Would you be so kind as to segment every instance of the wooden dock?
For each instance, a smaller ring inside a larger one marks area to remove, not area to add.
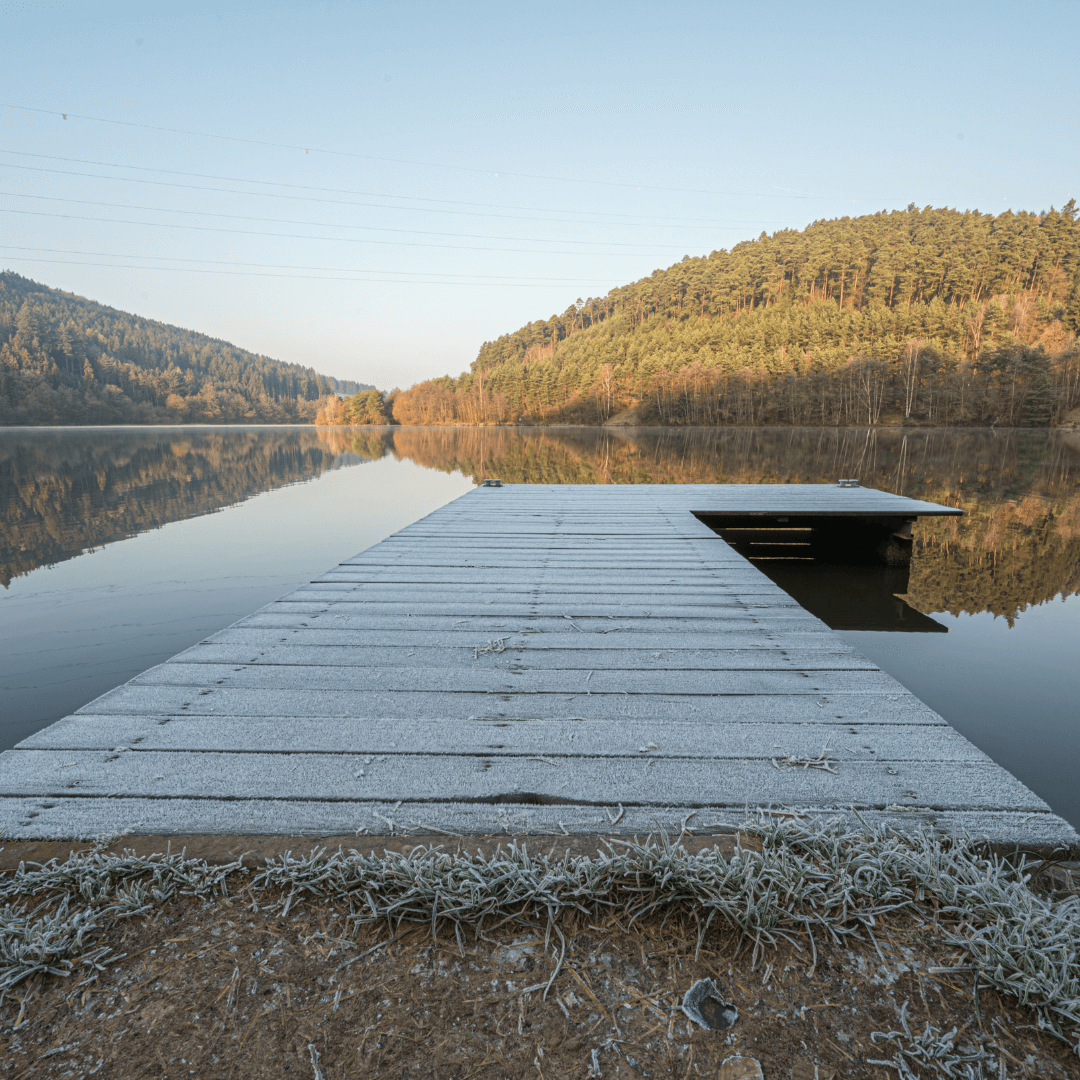
[[[867,489],[816,485],[526,486],[479,487],[299,589],[100,698],[0,755],[0,828],[14,839],[74,838],[112,833],[336,835],[358,832],[604,834],[727,829],[758,813],[968,831],[1000,843],[1077,844],[1077,833],[1041,800],[900,685],[827,629],[694,515],[743,515],[756,521],[845,516],[894,524],[955,510]]]

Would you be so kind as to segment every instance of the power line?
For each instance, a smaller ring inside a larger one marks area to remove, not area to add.
[[[129,209],[145,212],[174,214],[190,216],[204,216],[229,220],[295,225],[399,234],[483,240],[525,242],[545,244],[566,243],[577,245],[599,244],[610,247],[629,248],[641,248],[643,244],[608,241],[582,241],[564,238],[553,239],[513,236],[496,236],[485,234],[466,234],[331,222],[309,221],[207,211],[143,206],[102,201],[30,194],[8,191],[0,191],[0,196],[119,209]],[[685,245],[661,245],[649,244],[651,249],[664,248],[672,250],[683,250]]]
[[[132,165],[0,149],[0,153],[103,167],[250,184],[413,202],[438,203],[454,206],[466,206],[496,209],[523,210],[538,213],[565,213],[617,219],[633,217],[629,214],[599,211],[581,211],[565,208],[551,208],[428,198],[370,191],[299,184]],[[161,186],[171,186],[199,191],[219,191],[233,194],[323,202],[339,205],[377,206],[381,208],[450,214],[471,212],[445,210],[434,207],[399,207],[385,204],[351,203],[340,200],[324,200],[311,197],[280,194],[275,192],[242,191],[110,175],[81,173],[2,163],[5,167],[67,175],[84,176]],[[749,220],[725,221],[717,219],[700,219],[696,222],[683,218],[660,218],[650,222],[614,221],[610,224],[656,227],[700,228],[709,225],[737,224],[742,225],[783,225],[788,223],[768,220]],[[496,215],[474,214],[515,220],[518,215]],[[521,220],[559,220],[546,218],[521,218]],[[568,223],[578,223],[576,219],[567,219]]]
[[[186,267],[142,266],[84,261],[17,257],[11,261],[52,265],[69,265],[144,271],[168,271],[180,273],[199,273],[220,276],[238,276],[309,281],[342,281],[360,284],[383,283],[414,285],[436,285],[469,286],[484,288],[568,289],[568,285],[552,284],[476,281],[443,280],[435,279],[363,278],[321,275],[309,275],[258,273],[250,271],[233,271],[192,268]]]
[[[0,250],[38,252],[49,254],[63,254],[116,259],[151,259],[167,262],[201,263],[219,266],[298,270],[352,274],[387,274],[404,277],[432,277],[476,280],[480,279],[498,281],[512,280],[521,283],[587,284],[581,278],[529,277],[518,275],[455,274],[439,272],[426,272],[380,269],[369,270],[346,267],[331,267],[288,264],[275,264],[207,259],[194,259],[156,255],[150,256],[126,253],[108,253],[70,249],[57,249],[0,244]]]
[[[501,169],[495,170],[408,159],[404,159],[237,136],[219,134],[115,119],[0,102],[0,107],[26,112],[114,125],[251,145],[293,150],[330,156],[439,169],[475,175],[503,176],[548,182],[577,184],[586,186],[659,191],[677,193],[802,200],[821,199],[834,196],[819,196],[684,188],[619,181],[605,181],[514,172]]]
[[[533,255],[543,255],[554,254],[582,256],[648,258],[647,254],[630,252],[601,252],[525,249],[425,243],[403,241],[381,240],[356,237],[332,237],[225,228],[219,227],[129,220],[6,208],[0,208],[0,213],[114,224],[120,224],[187,231],[212,232],[252,237],[256,236],[313,240],[327,242],[337,242],[396,247],[411,247],[460,251],[480,251],[500,253],[523,253]]]

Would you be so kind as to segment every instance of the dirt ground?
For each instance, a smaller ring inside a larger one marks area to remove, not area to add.
[[[717,1077],[722,1062],[738,1053],[759,1060],[766,1080],[897,1076],[867,1059],[892,1057],[892,1050],[870,1040],[870,1032],[896,1030],[905,1000],[913,1033],[929,1020],[942,1029],[961,1028],[961,1041],[991,1047],[1009,1077],[1078,1077],[1080,1064],[1064,1045],[1037,1032],[1033,1014],[985,987],[976,994],[971,973],[934,970],[964,965],[958,954],[942,950],[931,924],[905,919],[881,926],[876,940],[819,947],[815,969],[807,943],[770,950],[752,968],[750,952],[730,936],[713,935],[695,960],[692,925],[594,925],[582,919],[560,923],[568,943],[563,967],[544,1001],[543,988],[555,967],[557,941],[545,951],[543,933],[509,925],[476,939],[466,934],[463,955],[450,927],[433,942],[430,927],[364,927],[354,936],[334,903],[305,906],[283,918],[265,907],[268,897],[242,894],[227,900],[174,900],[147,917],[116,925],[103,940],[124,955],[102,971],[38,977],[17,987],[0,1008],[0,1078],[46,1077],[159,1078],[201,1077],[270,1078],[418,1077],[453,1078]],[[740,1012],[731,1030],[715,1034],[694,1026],[675,1007],[694,980],[709,975]]]

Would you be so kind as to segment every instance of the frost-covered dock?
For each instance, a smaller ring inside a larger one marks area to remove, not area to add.
[[[694,514],[754,524],[828,520],[904,542],[905,524],[917,517],[955,510],[858,487],[766,485],[546,486],[480,487],[263,609],[96,700],[0,756],[0,827],[15,838],[66,838],[117,832],[330,835],[414,830],[425,833],[645,833],[656,825],[716,831],[740,823],[749,811],[889,822],[899,828],[963,829],[1001,843],[1076,844],[1077,834],[1031,791],[803,609]]]

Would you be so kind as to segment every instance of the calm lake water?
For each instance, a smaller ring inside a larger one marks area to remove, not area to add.
[[[519,483],[807,483],[857,477],[866,485],[964,508],[964,518],[925,522],[916,529],[915,557],[908,575],[759,563],[792,593],[1080,828],[1080,483],[1080,435],[1071,432],[829,429],[715,429],[602,431],[594,429],[317,429],[311,427],[0,429],[0,750],[466,492],[484,475]]]

